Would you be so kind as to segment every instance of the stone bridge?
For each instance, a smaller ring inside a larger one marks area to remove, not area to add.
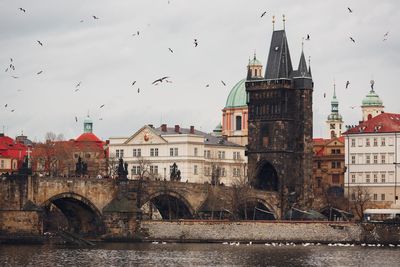
[[[16,231],[20,228],[29,230],[29,223],[37,233],[42,234],[46,229],[46,224],[52,221],[51,210],[56,209],[62,212],[68,222],[68,226],[71,231],[83,234],[96,236],[100,235],[112,238],[130,238],[137,232],[138,221],[152,219],[176,220],[181,219],[244,219],[251,220],[280,219],[279,196],[274,192],[261,191],[248,188],[235,188],[223,186],[212,186],[208,184],[200,184],[165,181],[147,181],[129,180],[125,181],[106,179],[27,177],[18,176],[14,177],[0,177],[0,233]]]

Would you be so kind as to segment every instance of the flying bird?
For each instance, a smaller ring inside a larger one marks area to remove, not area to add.
[[[106,105],[104,104],[103,104],[99,107],[102,108]]]
[[[207,84],[206,87],[207,89],[209,86],[209,84]]]
[[[10,62],[13,62],[13,60],[14,59],[10,58]]]
[[[354,37],[353,39],[351,36],[349,37],[352,42],[355,43]]]
[[[324,93],[324,98],[326,98],[326,93]]]
[[[9,104],[5,104],[5,109],[8,105]]]
[[[138,31],[134,34],[132,34],[132,36],[136,36],[137,35],[138,37],[140,32]]]
[[[194,39],[194,44],[196,48],[198,46],[198,42],[197,39]]]
[[[43,43],[41,41],[37,40],[37,41],[41,47],[42,45],[43,47]]]
[[[266,11],[264,11],[261,15],[261,19],[266,13]]]
[[[75,89],[74,93],[75,92],[79,91],[79,88]]]
[[[8,70],[8,68],[6,68],[5,71],[6,73]]]
[[[352,9],[349,7],[347,7],[347,8],[349,12],[349,13],[353,13]]]
[[[350,84],[350,82],[348,80],[346,83],[346,90]]]
[[[353,109],[357,106],[350,106],[351,109]]]
[[[103,118],[99,118],[99,120],[103,120]]]
[[[152,82],[154,83],[151,84],[155,84],[159,82],[164,82],[162,81],[171,77],[166,76],[161,78],[160,78]]]
[[[306,39],[308,42],[310,39],[310,35],[308,33]]]
[[[140,93],[140,88],[138,88],[137,91],[137,93]]]
[[[11,76],[12,78],[16,79],[20,78],[17,76]]]
[[[173,53],[173,50],[170,48],[168,48],[171,53]]]
[[[80,20],[80,23],[84,22],[84,20]]]
[[[94,20],[99,19],[99,18],[94,15],[93,16],[92,15],[93,19],[96,19]]]
[[[78,119],[76,115],[75,117],[75,121],[78,122]]]
[[[132,84],[132,86],[135,85],[136,81],[133,81]]]
[[[221,82],[225,87],[226,85],[226,84],[222,79]]]
[[[42,70],[38,72],[37,71],[37,75],[39,75],[44,72]]]
[[[26,11],[27,10],[23,8],[19,8],[19,10],[24,12],[25,14]]]
[[[16,110],[12,109],[11,112],[14,112]]]
[[[76,84],[75,88],[76,86],[76,88],[80,86],[81,85],[81,81],[77,84]]]

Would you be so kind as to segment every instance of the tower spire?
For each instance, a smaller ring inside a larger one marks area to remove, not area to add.
[[[334,81],[333,88],[334,86],[333,98],[336,99],[336,83],[334,79]]]
[[[283,14],[282,18],[283,16],[283,30],[285,30],[285,24],[286,18],[285,20],[285,15]]]
[[[275,28],[274,29],[275,21],[275,15],[273,15],[272,18],[273,32]]]

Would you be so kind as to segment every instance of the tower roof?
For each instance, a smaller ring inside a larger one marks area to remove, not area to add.
[[[375,92],[372,88],[371,90],[362,101],[362,107],[381,107],[383,106],[383,102],[380,98]]]
[[[277,30],[279,31],[274,31],[272,35],[270,49],[266,67],[265,76],[266,79],[272,79],[289,78],[292,71],[293,71],[291,59],[288,45],[285,30]]]
[[[246,99],[246,92],[245,83],[246,79],[242,79],[234,85],[229,94],[227,99],[225,108],[231,108],[247,106]]]
[[[248,66],[262,66],[261,60],[260,62],[256,57],[256,53],[254,53],[254,56],[252,60],[249,60]]]

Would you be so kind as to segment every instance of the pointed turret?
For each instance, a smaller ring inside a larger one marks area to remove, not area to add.
[[[271,42],[270,48],[265,74],[265,79],[273,79],[290,78],[290,75],[293,71],[287,39],[285,30],[278,30],[273,32]]]
[[[331,137],[329,138],[340,137],[342,133],[342,129],[343,121],[342,117],[339,113],[339,102],[336,96],[336,85],[334,82],[333,98],[332,96],[331,105],[331,114],[330,114],[327,119],[328,135],[329,136]]]
[[[303,50],[302,50],[299,64],[298,68],[299,74],[303,77],[307,75],[308,75],[307,65],[306,62]]]

